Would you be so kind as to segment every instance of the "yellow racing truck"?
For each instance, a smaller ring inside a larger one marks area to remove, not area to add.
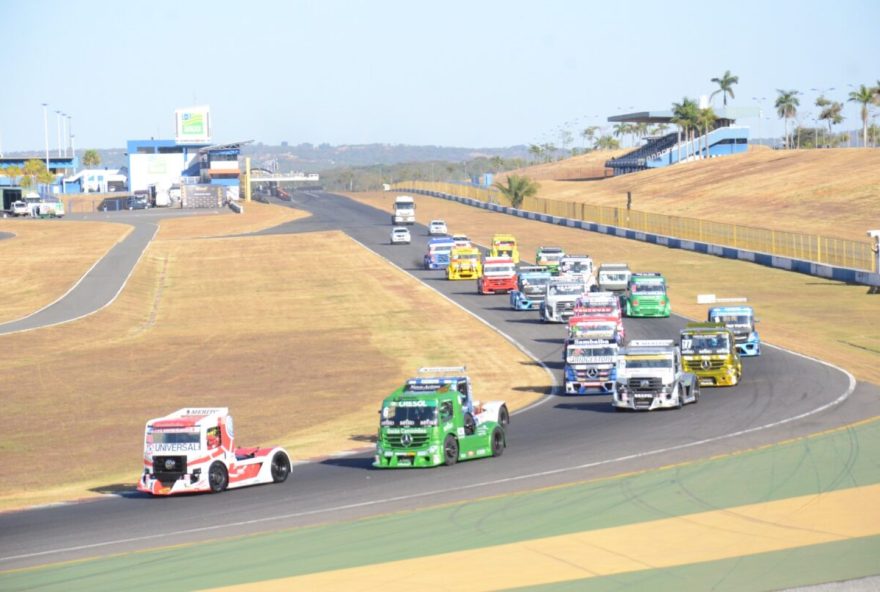
[[[492,236],[491,248],[489,256],[494,257],[508,257],[512,259],[514,263],[520,263],[520,257],[516,240],[514,236],[509,234],[496,234]]]
[[[447,280],[478,279],[482,276],[482,269],[481,254],[478,248],[470,246],[465,247],[455,247],[450,251],[449,262],[447,268]]]
[[[680,333],[680,347],[684,370],[695,374],[701,386],[734,386],[740,381],[742,374],[742,364],[735,345],[735,336],[723,323],[699,323],[691,322]]]

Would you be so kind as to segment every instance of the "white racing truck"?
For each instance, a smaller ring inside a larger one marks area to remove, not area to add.
[[[632,340],[627,347],[621,349],[618,356],[612,404],[616,410],[653,410],[663,408],[681,408],[684,404],[697,402],[699,398],[699,382],[694,374],[683,371],[680,351],[672,340]]]
[[[565,355],[564,378],[565,393],[570,395],[585,394],[605,394],[613,391],[616,377],[616,359],[620,347],[615,343],[602,340],[573,340],[567,345]]]
[[[562,277],[556,277],[546,284],[544,300],[541,304],[539,309],[541,321],[562,323],[567,321],[574,313],[575,303],[585,292],[584,283],[579,279],[573,279]]]
[[[598,290],[598,285],[594,273],[594,264],[592,258],[587,255],[567,254],[559,260],[559,275],[573,279],[579,280],[585,285],[585,292]]]
[[[599,265],[598,272],[598,286],[600,291],[607,292],[625,292],[631,273],[627,264],[623,263],[604,263]]]
[[[407,380],[403,392],[433,392],[444,386],[454,389],[460,394],[462,409],[473,417],[477,425],[489,421],[495,422],[506,429],[510,422],[510,415],[505,401],[500,400],[483,402],[474,399],[471,379],[467,375],[465,366],[451,367],[425,367],[418,369],[419,376]]]

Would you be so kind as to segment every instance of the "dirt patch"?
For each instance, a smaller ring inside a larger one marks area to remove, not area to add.
[[[103,222],[18,219],[0,219],[0,231],[12,233],[16,236],[0,241],[0,275],[3,279],[0,291],[0,323],[21,318],[52,303],[66,292],[102,257],[131,231],[131,226]]]
[[[508,232],[518,237],[524,257],[533,260],[535,250],[541,244],[560,246],[570,251],[590,254],[596,262],[627,262],[632,269],[640,271],[660,271],[667,277],[674,313],[703,321],[707,307],[695,304],[697,294],[714,293],[721,297],[747,296],[761,321],[758,328],[765,341],[840,365],[862,380],[880,384],[880,367],[877,363],[880,350],[880,294],[868,295],[868,288],[706,255],[702,255],[513,217],[430,197],[416,196],[418,220],[423,222],[435,218],[446,219],[450,232],[467,234],[470,238],[484,245],[488,244],[493,233]],[[351,194],[353,198],[389,212],[396,192]]]
[[[112,306],[78,322],[34,332],[0,337],[5,348],[23,353],[0,368],[0,381],[16,388],[4,393],[4,412],[0,418],[0,509],[86,495],[134,483],[140,468],[144,421],[185,406],[228,406],[235,415],[240,444],[283,444],[297,460],[337,450],[368,446],[375,433],[379,401],[421,365],[455,365],[468,362],[479,392],[507,399],[514,409],[535,400],[549,389],[549,376],[505,340],[410,276],[394,268],[339,232],[189,240],[157,240],[150,246],[124,292]],[[320,258],[290,256],[299,252],[322,253]]]

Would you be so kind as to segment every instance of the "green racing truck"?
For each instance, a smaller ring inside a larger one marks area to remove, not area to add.
[[[630,277],[625,291],[621,297],[621,307],[626,317],[669,317],[671,313],[671,304],[667,294],[667,288],[665,279],[662,274],[654,272],[648,273],[633,273]]]
[[[506,421],[499,415],[499,421],[481,419],[470,411],[469,397],[455,388],[455,383],[440,381],[432,389],[425,384],[413,389],[414,381],[410,381],[385,398],[380,409],[380,423],[373,466],[379,468],[416,468],[443,465],[450,466],[460,461],[501,455],[506,447],[506,434],[502,422]],[[506,417],[506,405],[499,413]]]

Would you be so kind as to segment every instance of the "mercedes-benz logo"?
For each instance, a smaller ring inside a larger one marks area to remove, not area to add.
[[[709,360],[702,360],[701,365],[702,369],[706,370],[710,368],[711,366],[711,361]]]
[[[164,464],[166,470],[171,470],[175,468],[176,464],[175,460],[171,459],[166,459]]]
[[[588,377],[594,378],[599,375],[598,374],[598,370],[594,368],[589,368],[586,373]]]
[[[411,445],[413,440],[412,435],[408,433],[404,433],[401,437],[401,443],[405,446],[407,447]]]
[[[648,380],[641,380],[640,385],[640,387],[644,388],[648,388],[650,385],[650,381]]]

